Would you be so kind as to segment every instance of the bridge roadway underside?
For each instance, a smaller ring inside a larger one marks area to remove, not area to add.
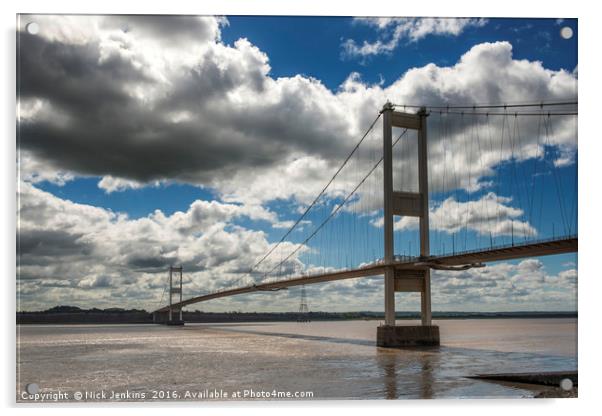
[[[577,252],[578,246],[578,241],[577,237],[568,238],[492,248],[491,249],[439,256],[432,256],[425,258],[415,258],[407,260],[394,262],[391,266],[386,266],[382,264],[375,264],[351,270],[338,271],[310,276],[303,276],[238,288],[226,290],[205,295],[194,297],[172,305],[172,310],[178,310],[185,306],[214,299],[248,293],[277,290],[295,286],[312,284],[363,277],[370,277],[384,274],[387,267],[392,267],[401,272],[405,271],[422,270],[428,267],[435,268],[441,268],[459,266],[471,266],[490,262]],[[169,310],[169,306],[164,306],[153,313],[165,312]]]

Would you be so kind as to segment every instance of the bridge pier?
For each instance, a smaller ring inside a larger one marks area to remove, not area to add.
[[[430,275],[430,268],[426,266],[420,269],[408,270],[396,270],[392,265],[394,261],[394,215],[419,217],[420,245],[420,256],[425,258],[430,255],[429,234],[428,185],[426,111],[423,107],[417,114],[394,112],[391,103],[386,103],[382,110],[383,118],[383,173],[384,195],[384,260],[387,267],[385,271],[385,325],[377,328],[377,345],[381,347],[435,346],[440,344],[439,328],[432,325]],[[393,191],[393,155],[392,126],[418,131],[418,165],[419,193]],[[421,292],[421,326],[397,326],[395,318],[395,293],[399,292]]]
[[[396,348],[409,347],[440,346],[439,326],[425,325],[402,326],[396,325],[390,326],[384,325],[377,328],[377,346],[381,347]]]
[[[394,269],[394,276],[393,293],[398,292],[418,292],[421,296],[421,325],[396,325],[394,318],[391,324],[387,323],[377,328],[377,345],[381,347],[398,347],[437,346],[440,344],[439,328],[431,324],[430,285],[430,269],[426,268],[418,269]]]

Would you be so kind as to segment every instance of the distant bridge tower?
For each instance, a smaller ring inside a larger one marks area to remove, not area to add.
[[[383,173],[384,195],[384,262],[387,267],[385,273],[385,325],[377,329],[377,345],[385,347],[399,347],[421,345],[439,345],[439,328],[431,325],[431,303],[430,266],[425,266],[404,270],[394,268],[394,215],[419,217],[420,251],[420,258],[430,257],[429,233],[428,181],[427,152],[427,126],[426,121],[427,113],[425,108],[421,108],[417,114],[405,113],[394,111],[393,105],[387,101],[382,110],[383,118]],[[418,193],[395,191],[393,187],[393,154],[392,131],[393,127],[417,131],[418,151]],[[421,326],[396,326],[395,315],[395,292],[419,292],[421,296]]]
[[[173,301],[173,296],[179,294],[179,303],[183,302],[182,301],[182,280],[183,266],[177,267],[170,266],[169,273],[169,310],[168,325],[183,325],[182,312],[182,308],[176,309],[172,307]],[[173,312],[179,312],[179,320],[173,320]],[[177,281],[179,278],[179,282]]]
[[[308,317],[309,312],[306,293],[305,286],[302,286],[301,293],[301,298],[300,302],[299,311],[298,322],[309,322],[309,315]]]

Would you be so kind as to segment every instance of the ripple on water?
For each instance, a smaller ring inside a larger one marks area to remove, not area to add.
[[[312,322],[308,324],[284,323],[208,325],[192,324],[182,328],[148,325],[96,326],[92,325],[48,326],[21,326],[19,340],[19,388],[30,382],[37,382],[44,391],[67,391],[107,389],[111,390],[149,391],[153,389],[199,390],[203,389],[313,391],[316,398],[327,399],[441,398],[530,397],[531,391],[469,378],[465,376],[483,373],[576,370],[576,319],[525,319],[474,320],[440,321],[443,346],[426,350],[401,350],[377,348],[374,344],[377,321]]]

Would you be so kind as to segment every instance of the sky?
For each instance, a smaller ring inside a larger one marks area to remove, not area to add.
[[[577,23],[575,19],[401,18],[193,16],[20,16],[18,38],[18,310],[39,310],[58,305],[155,309],[161,304],[169,265],[184,266],[184,297],[260,280],[261,276],[247,271],[276,244],[336,171],[385,103],[428,105],[573,101],[577,96]],[[432,252],[439,253],[576,233],[577,117],[493,117],[433,114],[429,116],[429,175]],[[576,310],[577,256],[573,254],[497,263],[463,272],[433,272],[433,310],[456,311]],[[382,258],[382,186],[378,169],[342,213],[284,265],[305,272],[363,264]],[[383,153],[380,119],[363,145],[302,225],[262,264],[269,269],[301,243]],[[307,287],[310,311],[383,310],[383,277],[341,281]],[[206,311],[293,311],[299,308],[300,288],[286,291],[245,295],[191,306]],[[415,188],[415,138],[408,134],[397,148],[394,183],[399,191]],[[416,221],[406,217],[395,220],[396,254],[417,254]],[[397,310],[418,310],[417,294],[397,294]],[[30,21],[39,24],[39,33],[27,33]]]

